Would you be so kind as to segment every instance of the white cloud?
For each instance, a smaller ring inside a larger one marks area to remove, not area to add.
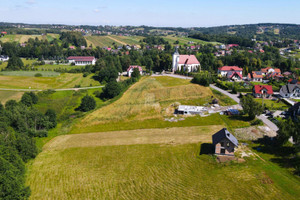
[[[26,4],[33,5],[38,3],[34,0],[27,0],[26,3]]]
[[[101,11],[98,9],[94,9],[94,12],[99,13]]]

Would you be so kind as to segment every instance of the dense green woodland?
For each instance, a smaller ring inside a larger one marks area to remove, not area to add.
[[[35,158],[38,153],[38,150],[36,146],[34,137],[47,137],[47,130],[54,128],[56,125],[56,113],[52,110],[47,110],[46,113],[42,113],[32,106],[38,102],[38,98],[34,93],[30,92],[31,93],[24,93],[20,102],[16,102],[14,99],[6,102],[5,107],[0,103],[0,199],[5,199],[9,200],[16,199],[27,199],[30,194],[30,188],[25,186],[25,163],[29,160]]]

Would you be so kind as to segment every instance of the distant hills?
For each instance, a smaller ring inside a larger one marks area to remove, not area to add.
[[[86,35],[134,35],[140,36],[153,35],[157,35],[164,36],[169,35],[186,36],[200,33],[204,34],[223,35],[233,35],[250,39],[255,38],[258,40],[264,40],[276,38],[283,38],[300,40],[300,25],[296,24],[263,23],[257,24],[231,25],[212,27],[193,27],[189,28],[175,27],[162,27],[140,26],[101,26],[79,25],[48,24],[35,24],[13,23],[0,22],[0,32],[4,31],[10,34],[31,34],[54,33],[59,33],[62,31],[72,30],[81,32]]]

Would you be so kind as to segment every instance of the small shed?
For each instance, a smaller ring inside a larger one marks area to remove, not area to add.
[[[225,128],[223,128],[212,136],[213,144],[215,148],[215,154],[219,155],[223,155],[234,156],[234,152],[236,147],[238,147],[239,144],[237,139]]]

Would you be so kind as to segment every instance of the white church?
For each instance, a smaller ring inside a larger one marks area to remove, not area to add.
[[[173,55],[172,71],[174,72],[184,70],[182,71],[191,72],[197,71],[200,69],[201,71],[201,67],[200,63],[195,56],[196,55],[181,55],[178,53],[178,49],[176,47],[176,50]]]

